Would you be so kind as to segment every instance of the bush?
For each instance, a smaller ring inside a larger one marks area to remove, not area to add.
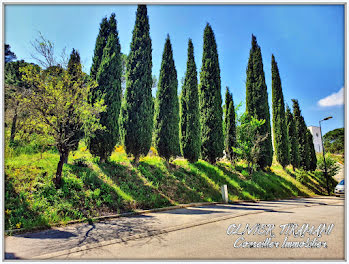
[[[302,169],[300,169],[298,173],[296,175],[296,180],[303,184],[308,182],[309,180],[308,175],[306,171]]]
[[[246,178],[250,176],[249,172],[246,170],[242,170],[241,173],[245,178],[246,176]]]
[[[327,173],[329,177],[331,177],[335,176],[338,172],[340,168],[336,160],[331,157],[330,155],[326,154],[325,159],[326,159],[326,163]],[[323,158],[319,158],[317,161],[317,168],[322,171],[324,172],[324,167],[325,169],[324,162]]]
[[[335,159],[334,159],[329,155],[327,153],[325,157],[326,161],[327,174],[329,178],[329,188],[331,192],[332,192],[334,188],[337,184],[337,181],[332,178],[339,172],[340,167]],[[317,167],[320,171],[320,175],[318,175],[326,185],[327,187],[327,180],[325,176],[324,166],[324,162],[323,158],[319,158],[317,162]]]
[[[87,164],[87,159],[84,157],[76,159],[73,161],[73,165],[80,167],[85,167],[89,166]]]

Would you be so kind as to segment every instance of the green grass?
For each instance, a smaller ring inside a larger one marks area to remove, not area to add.
[[[82,142],[77,151],[71,154],[68,161],[63,170],[63,183],[61,188],[57,190],[52,182],[59,158],[58,152],[48,150],[42,153],[36,153],[25,151],[15,154],[7,149],[5,155],[5,229],[48,227],[55,223],[65,223],[71,220],[84,219],[105,215],[132,211],[138,209],[148,209],[195,202],[221,202],[220,185],[227,184],[230,200],[268,200],[320,194],[324,192],[323,183],[318,175],[299,171],[293,172],[288,168],[284,171],[279,164],[274,164],[269,172],[255,172],[252,176],[246,175],[247,167],[243,161],[233,166],[229,163],[223,161],[213,165],[201,160],[192,164],[183,159],[175,159],[168,166],[164,160],[155,155],[141,158],[138,167],[133,166],[122,148],[117,148],[107,163],[101,164],[91,155]],[[306,175],[301,177],[297,175],[302,173]]]

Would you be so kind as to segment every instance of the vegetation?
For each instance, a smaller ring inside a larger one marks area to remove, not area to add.
[[[340,168],[340,167],[337,162],[339,162],[330,154],[326,154],[325,158],[326,162],[326,167],[328,178],[328,179],[325,176],[325,169],[323,156],[319,154],[319,156],[317,159],[317,168],[320,170],[319,175],[324,183],[325,184],[327,184],[327,180],[330,180],[329,181],[329,188],[330,192],[333,192],[334,188],[337,184],[337,182],[332,178],[339,172]]]
[[[149,33],[149,23],[147,13],[147,9],[145,5],[139,5],[137,9],[135,27],[134,26],[132,41],[127,61],[127,75],[126,88],[121,108],[120,131],[122,142],[125,147],[126,153],[134,156],[135,163],[138,163],[139,157],[148,153],[151,145],[152,139],[154,104],[151,91],[153,82],[152,75],[152,54],[151,41]]]
[[[246,74],[246,109],[249,115],[259,120],[265,120],[264,125],[259,128],[258,132],[259,134],[268,137],[261,143],[260,150],[260,154],[257,158],[257,163],[263,170],[263,168],[271,166],[273,158],[273,152],[271,134],[270,118],[269,109],[267,89],[263,67],[261,49],[257,43],[256,38],[253,34],[252,36],[252,45],[250,52]]]
[[[110,26],[107,17],[103,17],[102,22],[100,24],[99,33],[96,40],[93,59],[92,60],[92,64],[90,72],[90,77],[92,80],[96,80],[97,73],[101,62],[102,61],[103,51],[107,43],[108,38],[109,36]]]
[[[224,130],[225,142],[225,152],[227,157],[231,162],[234,158],[234,153],[233,148],[236,147],[236,130],[235,115],[235,111],[233,97],[229,90],[227,86],[226,88],[224,116],[224,126],[225,132]]]
[[[284,101],[281,83],[281,80],[277,63],[275,59],[274,55],[272,55],[272,98],[273,120],[273,127],[274,145],[276,157],[278,162],[284,167],[289,164],[289,142],[286,123]]]
[[[202,62],[202,66],[200,74],[199,96],[201,133],[201,155],[203,159],[211,163],[215,163],[217,159],[223,156],[224,143],[222,121],[223,109],[222,111],[221,84],[220,71],[217,47],[213,30],[209,24],[207,24],[204,31],[204,38]]]
[[[101,162],[104,162],[111,154],[119,138],[119,129],[118,122],[121,104],[122,92],[121,86],[122,66],[120,48],[121,50],[116,25],[115,14],[112,14],[109,20],[109,29],[110,33],[108,37],[107,43],[103,50],[103,53],[99,68],[96,77],[97,87],[91,91],[91,100],[93,104],[97,100],[104,99],[106,107],[106,111],[101,114],[99,122],[106,129],[102,130],[98,130],[90,137],[88,146],[92,154],[100,157]]]
[[[96,162],[82,140],[78,149],[69,158],[68,164],[64,165],[61,189],[56,189],[52,181],[55,176],[55,168],[60,156],[54,149],[45,151],[42,155],[34,150],[29,150],[18,153],[11,152],[15,149],[7,145],[5,155],[5,229],[47,227],[55,223],[65,223],[71,220],[86,219],[98,216],[132,211],[138,209],[147,209],[194,202],[206,202],[221,201],[220,186],[227,183],[230,200],[269,200],[293,197],[314,195],[315,191],[303,185],[294,178],[294,174],[284,171],[280,165],[275,164],[268,173],[259,171],[254,172],[251,176],[246,175],[247,164],[242,161],[236,163],[235,167],[231,166],[229,162],[223,161],[213,165],[201,160],[195,163],[190,163],[183,159],[177,159],[173,161],[173,166],[167,168],[165,160],[155,155],[149,155],[140,159],[139,167],[133,167],[124,150],[121,146],[116,147],[108,162],[104,163]],[[316,178],[310,173],[306,176],[315,182]]]
[[[26,125],[33,131],[37,131],[49,137],[53,137],[56,147],[60,154],[60,159],[57,167],[55,181],[57,187],[60,187],[63,164],[67,158],[71,149],[76,145],[79,138],[78,136],[83,129],[87,135],[92,131],[100,127],[98,121],[98,116],[100,112],[104,111],[103,102],[98,100],[93,107],[88,103],[88,94],[93,84],[84,84],[83,75],[81,72],[81,77],[75,80],[67,71],[59,67],[50,68],[46,70],[38,70],[35,66],[31,65],[21,69],[24,73],[24,78],[31,86],[31,91],[22,99],[26,107],[30,112],[30,122]],[[75,64],[77,70],[81,71],[81,65]]]
[[[344,165],[344,155],[329,153],[331,152],[328,152],[325,154],[329,156],[337,162],[343,165]],[[317,160],[319,160],[319,158],[317,155]]]
[[[233,148],[238,157],[247,161],[248,167],[248,172],[250,176],[254,170],[254,166],[258,161],[258,157],[260,156],[262,143],[267,139],[267,135],[260,135],[259,132],[260,128],[265,124],[265,120],[259,120],[245,112],[238,120],[239,121],[239,125],[237,129],[237,147]]]
[[[296,132],[297,143],[299,150],[299,166],[305,170],[309,169],[309,160],[308,156],[309,152],[309,144],[306,142],[308,141],[307,134],[307,128],[299,106],[298,100],[294,99],[292,99],[293,105],[293,114],[295,122]]]
[[[24,81],[23,76],[23,72],[20,71],[20,67],[21,68],[31,65],[23,60],[19,61],[12,61],[5,64],[5,111],[6,115],[5,122],[5,126],[11,123],[11,131],[10,142],[14,144],[14,139],[17,131],[21,129],[25,123],[28,112],[22,100],[23,96],[28,92],[30,87],[28,83]]]
[[[344,155],[344,139],[345,137],[344,132],[344,128],[338,128],[336,129],[335,129],[326,133],[323,137],[324,142],[324,146],[326,151],[327,152]]]
[[[187,67],[184,82],[182,88],[180,99],[180,124],[179,128],[180,134],[180,142],[181,152],[184,158],[188,159],[189,162],[193,163],[197,161],[199,157],[200,153],[200,140],[200,130],[199,107],[198,84],[197,77],[197,73],[196,66],[194,58],[194,48],[191,39],[189,39],[188,44],[188,52]]]
[[[14,52],[11,51],[11,49],[10,45],[6,44],[5,45],[5,63],[11,62],[12,61],[16,59],[17,58]]]
[[[317,159],[316,155],[313,141],[313,137],[309,129],[307,131],[306,137],[307,135],[307,140],[309,151],[308,158],[309,156],[309,165],[308,170],[313,171],[315,171],[317,167]]]
[[[156,99],[155,102],[155,116],[154,123],[155,145],[159,155],[168,161],[170,157],[174,157],[180,154],[179,137],[179,105],[177,91],[178,84],[177,77],[177,73],[175,67],[170,39],[168,34],[165,42],[159,79]]]
[[[286,110],[286,114],[285,112],[286,118],[287,132],[289,139],[289,145],[290,163],[292,166],[294,171],[296,169],[294,168],[299,168],[299,149],[298,147],[296,129],[294,117],[289,107],[287,105]]]
[[[331,178],[338,172],[337,161],[344,163],[343,156],[331,154],[326,159],[329,178],[324,177],[322,159],[316,158],[311,134],[307,129],[297,100],[293,100],[293,115],[287,106],[285,114],[280,75],[273,55],[272,60],[273,124],[276,153],[274,161],[273,156],[267,88],[264,75],[261,51],[253,34],[247,70],[246,89],[246,112],[241,115],[234,106],[233,97],[227,86],[224,109],[224,124],[223,117],[220,71],[216,41],[212,28],[208,23],[205,28],[200,85],[198,86],[193,44],[189,38],[186,76],[183,80],[180,101],[177,95],[178,84],[171,43],[168,35],[165,43],[159,81],[152,74],[152,51],[146,5],[138,5],[129,56],[121,53],[116,24],[115,14],[102,20],[96,42],[90,76],[83,73],[79,53],[74,49],[68,58],[63,56],[60,62],[54,53],[54,44],[41,35],[31,44],[37,53],[32,56],[40,66],[21,61],[11,61],[17,58],[9,46],[5,46],[5,114],[5,229],[47,227],[56,223],[66,223],[71,220],[86,220],[98,216],[193,202],[222,202],[220,188],[224,183],[228,186],[229,200],[266,200],[323,194],[329,181],[332,187],[336,182]],[[334,131],[328,134],[329,144],[344,142],[344,133]],[[152,97],[152,88],[158,86],[156,99]],[[227,157],[222,158],[224,148]],[[185,158],[178,157],[180,151]]]

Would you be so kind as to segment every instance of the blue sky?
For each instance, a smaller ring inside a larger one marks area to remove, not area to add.
[[[203,32],[206,22],[210,23],[215,33],[218,49],[221,74],[222,96],[227,85],[233,94],[235,105],[242,101],[245,106],[245,88],[246,70],[251,42],[251,34],[255,35],[262,50],[265,75],[268,88],[270,112],[271,112],[271,57],[273,53],[278,63],[285,100],[291,107],[291,98],[298,99],[307,125],[317,125],[320,119],[332,115],[334,118],[323,123],[323,132],[344,126],[344,110],[342,93],[344,85],[344,5],[186,5],[148,5],[148,11],[153,51],[153,72],[158,78],[161,62],[161,58],[166,35],[170,34],[179,84],[186,71],[187,48],[188,38],[193,40],[196,64],[200,73],[203,41]],[[123,53],[128,53],[134,25],[137,5],[5,5],[5,43],[9,44],[20,60],[32,61],[30,54],[34,52],[30,42],[37,38],[39,31],[48,39],[55,43],[55,50],[58,55],[65,46],[69,52],[74,48],[80,52],[85,72],[89,73],[96,38],[102,18],[115,12],[118,23],[119,37]]]

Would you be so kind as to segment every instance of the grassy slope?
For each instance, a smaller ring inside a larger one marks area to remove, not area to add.
[[[300,196],[308,196],[323,192],[322,183],[316,175],[307,173],[306,176],[300,172],[293,174],[288,168],[285,172],[280,165],[274,164],[270,172],[256,172],[250,177],[245,177],[245,165],[241,162],[233,168],[228,162],[219,162],[215,166],[201,160],[194,164],[189,163],[183,159],[175,159],[168,168],[162,159],[154,155],[148,156],[141,159],[138,168],[133,167],[124,152],[119,146],[113,154],[110,161],[105,164],[98,164],[91,156],[85,146],[81,145],[79,150],[70,155],[68,164],[64,166],[63,187],[57,191],[52,183],[59,157],[57,153],[47,151],[42,154],[21,155],[10,157],[5,157],[5,229],[30,228],[41,226],[48,226],[53,223],[104,215],[142,209],[154,208],[186,203],[204,201],[221,201],[220,186],[227,183],[230,200],[267,200]],[[304,184],[299,183],[296,178],[301,179]]]
[[[328,156],[330,157],[342,165],[344,165],[344,155],[340,154],[326,153],[326,157]],[[318,160],[319,158],[323,158],[323,156],[318,154],[317,156]]]

